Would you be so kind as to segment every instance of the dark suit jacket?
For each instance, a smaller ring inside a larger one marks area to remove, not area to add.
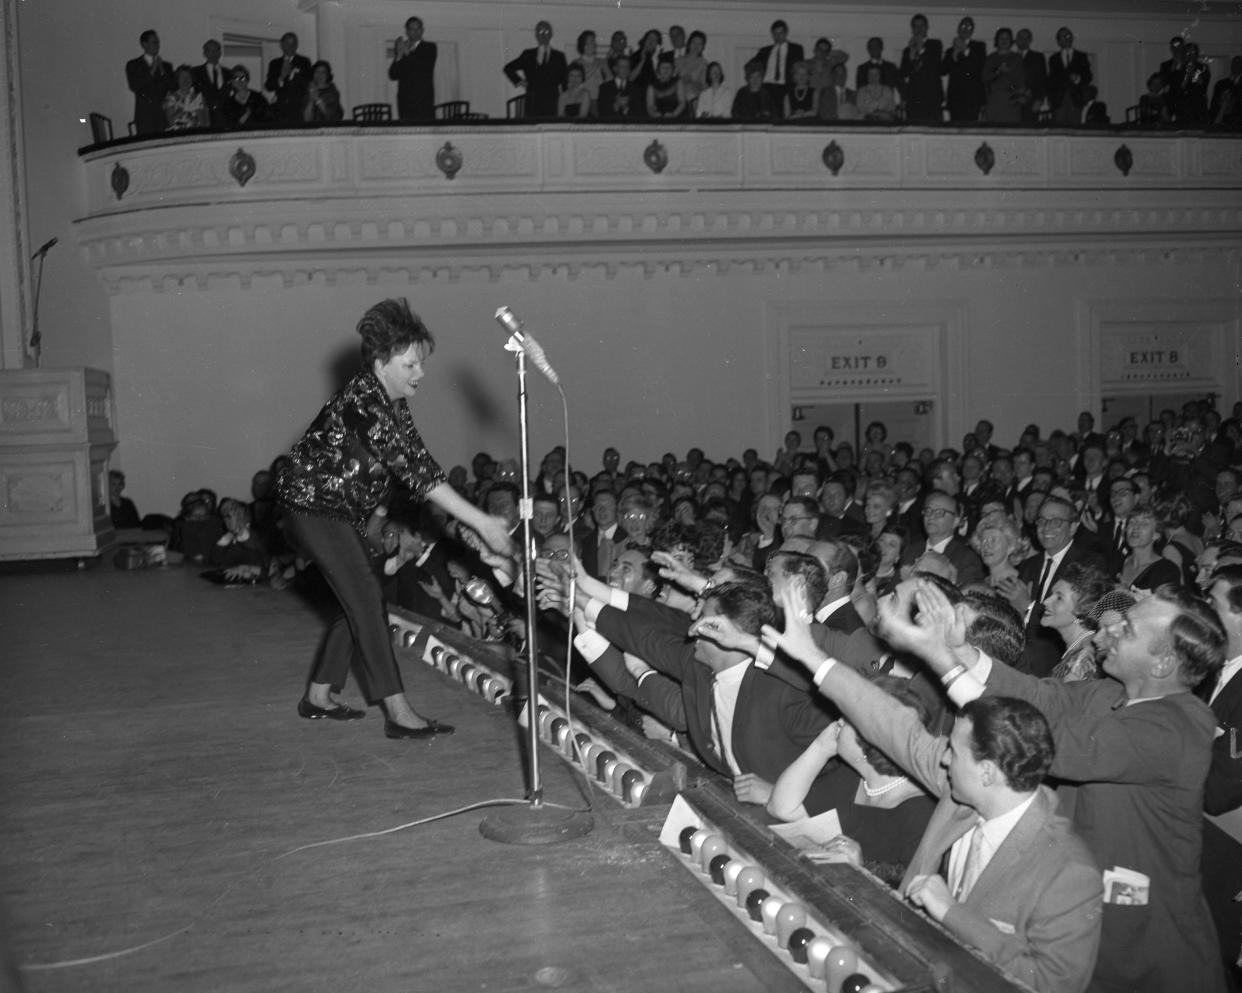
[[[206,63],[192,67],[192,71],[195,85],[208,108],[210,123],[212,127],[225,127],[228,123],[223,112],[223,103],[231,88],[229,84],[230,70],[221,64],[217,66],[220,77],[220,86],[216,87],[212,81]]]
[[[943,47],[939,41],[927,38],[918,58],[912,56],[909,44],[904,48],[899,72],[902,85],[902,95],[906,108],[906,118],[908,123],[939,123],[943,120],[942,109],[944,95],[941,79],[941,66],[943,59]]]
[[[141,135],[156,134],[164,131],[167,124],[163,108],[163,101],[166,94],[177,87],[172,64],[157,57],[152,65],[148,66],[143,56],[127,61],[125,68],[128,87],[135,94],[134,119],[136,134]]]
[[[813,696],[784,680],[750,664],[741,683],[732,725],[732,750],[739,767],[772,783],[836,716],[835,711],[818,695]],[[722,775],[731,776],[732,772],[713,744],[711,731],[713,673],[694,658],[693,644],[686,639],[684,626],[679,633],[634,613],[637,599],[632,598],[628,612],[605,606],[597,618],[596,629],[619,649],[635,655],[676,682],[675,690],[668,682],[662,684],[667,692],[677,692],[684,710],[686,729],[694,748],[707,764]],[[648,678],[634,698],[641,703]]]
[[[283,56],[273,59],[269,64],[264,86],[265,90],[275,94],[275,101],[272,106],[271,117],[277,123],[297,124],[302,122],[307,94],[311,79],[312,64],[307,57],[299,54],[293,56],[290,76],[282,85],[281,74],[284,60]]]
[[[1111,120],[1105,103],[1097,100],[1089,105],[1085,110],[1083,117],[1083,124],[1089,126],[1106,126],[1111,124]]]
[[[1208,124],[1219,124],[1236,123],[1242,119],[1242,95],[1239,91],[1242,87],[1230,76],[1217,82],[1213,90],[1208,117]],[[1228,96],[1232,96],[1232,103],[1222,116],[1222,111],[1225,101]]]
[[[1016,669],[1040,677],[1048,675],[1060,660],[1065,648],[1062,638],[1054,631],[1040,624],[1044,611],[1042,602],[1035,600],[1026,629],[1026,648]],[[1075,537],[1060,564],[1049,578],[1045,593],[1062,577],[1066,567],[1073,563],[1095,566],[1107,570],[1106,562],[1084,542]],[[1039,596],[1038,584],[1044,562],[1043,551],[1026,558],[1018,567],[1019,580],[1030,585],[1033,599]]]
[[[977,121],[985,98],[982,76],[986,53],[986,46],[980,41],[973,40],[968,43],[965,53],[961,58],[957,57],[951,42],[945,48],[941,69],[942,74],[948,77],[947,100],[950,121]]]
[[[852,118],[857,116],[856,105],[856,91],[847,87],[844,91],[844,100],[839,102],[837,98],[837,91],[835,85],[829,85],[822,88],[819,92],[819,117],[823,120],[835,120]]]
[[[881,75],[880,84],[897,89],[900,85],[900,75],[898,67],[895,63],[882,59],[879,64]],[[858,65],[855,78],[855,90],[861,87],[867,83],[867,70],[877,63],[868,60]]]
[[[1048,77],[1047,61],[1043,53],[1029,49],[1022,55],[1022,67],[1026,86],[1030,93],[1030,105],[1038,104],[1047,95]]]
[[[631,80],[626,82],[624,93],[628,95],[628,104],[618,102],[619,86],[616,80],[609,80],[601,84],[597,102],[599,116],[601,120],[629,120],[646,118],[645,90]]]
[[[1081,108],[1086,102],[1084,90],[1092,81],[1093,77],[1089,58],[1087,54],[1075,49],[1068,69],[1064,64],[1060,50],[1048,56],[1048,99],[1054,113],[1068,101],[1076,108]],[[1071,82],[1070,75],[1080,76],[1078,83]]]
[[[543,66],[538,65],[538,47],[527,49],[503,67],[504,73],[514,85],[526,85],[525,118],[554,118],[558,116],[558,98],[565,84],[567,71],[567,62],[564,54],[555,48],[549,48],[547,58]]]
[[[446,596],[452,594],[453,580],[448,571],[449,552],[445,541],[437,541],[431,549],[423,565],[417,565],[412,561],[405,564],[395,575],[392,582],[393,592],[392,597],[398,605],[433,619],[443,622],[444,618],[440,602],[423,590],[420,584],[434,579]]]
[[[1095,860],[1068,820],[1056,813],[1056,797],[1045,787],[1040,787],[1030,807],[995,853],[964,900],[946,914],[944,926],[1000,968],[1039,989],[1082,992],[1090,979],[1100,938],[1102,882]],[[926,732],[913,709],[903,707],[876,686],[845,681],[833,670],[823,686],[861,736],[887,755],[939,801],[900,886],[903,892],[915,876],[937,874],[950,847],[976,823],[977,813],[953,799],[943,764],[948,739]]]
[[[388,70],[389,79],[398,82],[397,102],[399,119],[404,120],[430,120],[434,118],[435,95],[434,86],[434,71],[438,52],[436,44],[423,40],[413,50],[400,58],[395,58]]]
[[[790,74],[793,66],[798,62],[804,60],[804,48],[799,44],[787,41],[785,60],[782,67],[782,79],[780,85],[787,86],[790,81]],[[764,68],[766,78],[768,63],[775,45],[761,47],[751,61],[761,64]]]

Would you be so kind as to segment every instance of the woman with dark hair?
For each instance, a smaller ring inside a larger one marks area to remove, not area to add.
[[[701,118],[728,119],[731,115],[734,93],[732,88],[725,85],[724,73],[720,62],[713,61],[707,65],[705,75],[706,87],[700,92],[696,108],[696,117]]]
[[[872,556],[875,562],[875,569],[868,578],[866,584],[868,591],[878,600],[892,592],[901,580],[900,569],[901,556],[909,542],[909,529],[902,524],[890,523],[883,526],[879,534],[872,543]]]
[[[227,125],[233,128],[246,128],[255,127],[267,123],[270,118],[268,105],[260,93],[249,88],[250,75],[245,66],[239,64],[233,67],[230,74],[228,94],[222,97],[222,112]]]
[[[457,494],[421,440],[408,406],[424,374],[423,366],[434,346],[433,336],[404,299],[388,299],[370,308],[356,327],[361,339],[362,370],[331,398],[292,449],[278,476],[278,492],[288,533],[301,554],[314,560],[343,609],[319,648],[305,695],[298,703],[298,714],[305,719],[352,720],[366,715],[331,699],[344,685],[352,663],[358,667],[361,686],[371,702],[381,702],[386,713],[385,732],[389,738],[424,738],[452,732],[453,728],[417,714],[407,699],[393,652],[380,581],[373,569],[364,533],[372,514],[383,515],[394,484],[402,485],[416,499],[430,501],[476,533],[497,553],[510,554],[511,542],[505,520],[485,514]]]
[[[304,120],[311,123],[338,123],[345,117],[338,89],[334,85],[330,63],[323,59],[314,63],[303,114]]]
[[[640,87],[642,92],[655,81],[657,68],[663,43],[663,34],[657,29],[650,29],[644,34],[639,46],[632,55],[632,71],[631,78],[636,87]]]
[[[1052,671],[1052,677],[1067,682],[1099,678],[1102,674],[1096,660],[1093,636],[1099,629],[1099,618],[1105,610],[1124,611],[1134,604],[1134,598],[1126,592],[1114,590],[1111,580],[1097,568],[1079,563],[1070,563],[1044,599],[1044,611],[1039,624],[1057,631],[1066,647],[1062,657]]]
[[[558,98],[558,116],[563,119],[576,120],[586,119],[591,112],[592,97],[585,83],[585,70],[580,62],[575,61],[568,66],[565,88]]]
[[[1119,583],[1135,592],[1148,593],[1165,584],[1179,584],[1182,578],[1179,566],[1163,556],[1156,543],[1163,545],[1164,525],[1151,508],[1138,508],[1128,517],[1125,529],[1126,539],[1130,552],[1120,570]]]
[[[688,37],[685,55],[678,56],[675,60],[675,73],[683,87],[687,104],[694,109],[699,95],[707,85],[707,71],[708,65],[703,54],[707,39],[705,33],[699,30],[693,30]]]
[[[589,114],[594,115],[597,111],[599,89],[602,83],[611,79],[612,75],[606,56],[599,54],[596,33],[591,30],[585,30],[579,34],[577,41],[578,63],[582,68],[584,85],[590,97]]]

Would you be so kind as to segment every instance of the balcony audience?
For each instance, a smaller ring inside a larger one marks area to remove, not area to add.
[[[250,89],[250,73],[243,65],[235,65],[230,74],[230,93],[222,105],[222,115],[228,126],[235,129],[252,128],[264,125],[269,122],[269,105],[258,91]]]
[[[612,74],[608,58],[598,52],[596,33],[590,30],[580,32],[577,42],[578,61],[583,73],[583,83],[590,98],[589,113],[595,116],[598,112],[598,99],[601,85],[610,78]]]
[[[772,44],[760,48],[750,62],[760,66],[763,74],[763,85],[775,114],[779,118],[783,111],[784,99],[791,80],[792,66],[804,60],[804,51],[801,45],[788,40],[788,27],[785,21],[778,19],[771,24],[770,31]]]
[[[629,55],[620,55],[612,61],[612,78],[601,84],[598,102],[598,113],[601,120],[615,122],[639,120],[645,118],[645,92],[631,80],[632,61]]]
[[[565,120],[585,120],[590,116],[592,105],[591,95],[586,85],[584,66],[579,62],[575,61],[568,66],[565,90],[558,96],[558,117]]]
[[[204,63],[193,68],[196,87],[203,97],[208,109],[210,126],[220,128],[226,126],[223,111],[223,103],[229,94],[229,70],[220,63],[222,52],[221,42],[210,38],[202,47]]]
[[[907,122],[914,124],[940,124],[943,120],[944,91],[941,81],[941,67],[943,59],[943,47],[939,41],[928,37],[929,23],[925,15],[917,14],[911,20],[911,37],[903,51],[899,72]]]
[[[746,86],[735,93],[731,113],[732,120],[746,121],[773,122],[779,117],[771,90],[764,82],[764,67],[756,62],[750,62],[746,68]]]
[[[1054,124],[1074,126],[1082,122],[1082,110],[1087,101],[1086,88],[1093,82],[1093,74],[1088,54],[1074,49],[1074,35],[1068,27],[1060,27],[1056,36],[1058,51],[1048,58],[1048,100]]]
[[[829,85],[817,94],[818,114],[819,118],[826,121],[855,120],[859,115],[856,102],[857,98],[855,91],[847,87],[848,71],[843,63],[837,63],[831,68]]]
[[[868,121],[887,123],[895,121],[898,116],[898,95],[896,89],[890,84],[884,84],[884,71],[882,66],[869,62],[860,67],[863,71],[863,81],[855,95],[855,108],[859,118]]]
[[[177,86],[164,96],[164,112],[167,123],[166,130],[174,132],[206,127],[209,122],[209,111],[203,96],[196,88],[193,69],[188,65],[183,64],[177,67],[174,74]]]
[[[987,56],[982,68],[982,78],[986,93],[984,120],[993,124],[1016,124],[1022,122],[1022,111],[1031,98],[1026,82],[1023,56],[1013,48],[1014,37],[1011,29],[1002,27],[996,32],[993,52]]]
[[[957,31],[944,54],[941,72],[947,79],[946,104],[950,123],[972,123],[978,121],[985,99],[983,71],[987,53],[984,43],[974,39],[975,24],[972,17],[967,16],[960,19]]]
[[[784,98],[783,117],[787,120],[812,120],[819,116],[819,94],[811,84],[811,75],[809,63],[802,61],[794,64],[790,73],[791,82]]]
[[[674,62],[664,59],[658,63],[655,78],[647,89],[646,101],[648,118],[652,120],[667,121],[681,120],[686,114],[687,102],[682,84],[675,74]]]
[[[687,105],[693,114],[700,94],[707,85],[707,74],[708,64],[704,55],[707,39],[704,32],[696,30],[691,32],[687,40],[684,53],[677,55],[675,61],[675,74],[682,86]]]

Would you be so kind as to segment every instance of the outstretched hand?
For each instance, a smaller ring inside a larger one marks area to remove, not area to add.
[[[688,634],[692,637],[703,637],[715,643],[726,650],[735,650],[753,654],[758,647],[759,640],[754,636],[741,631],[730,618],[722,615],[714,615],[707,617],[701,617],[689,627]]]
[[[806,597],[803,580],[794,577],[778,595],[778,605],[783,608],[785,625],[783,633],[770,625],[763,625],[762,640],[770,648],[783,651],[812,670],[823,660],[824,653],[815,643],[811,633],[812,616],[806,608]]]
[[[691,594],[698,594],[704,582],[704,578],[684,565],[671,553],[667,551],[654,551],[651,555],[651,561],[659,566],[659,575],[663,578],[674,583]]]

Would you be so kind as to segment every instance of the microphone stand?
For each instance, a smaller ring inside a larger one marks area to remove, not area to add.
[[[45,260],[49,250],[58,240],[54,238],[36,252],[32,259],[38,263],[35,279],[32,309],[32,328],[28,344],[29,352],[34,356],[35,368],[41,368],[41,333],[38,322],[39,302]]]
[[[526,351],[519,328],[512,334],[504,347],[516,356],[520,437],[522,556],[526,610],[527,729],[526,744],[529,779],[529,806],[501,808],[489,814],[480,824],[480,833],[490,840],[510,844],[552,844],[579,838],[593,830],[593,821],[588,813],[560,808],[553,810],[543,805],[543,789],[539,759],[537,611],[535,581],[535,558],[532,526],[533,502],[530,491],[530,467]]]

